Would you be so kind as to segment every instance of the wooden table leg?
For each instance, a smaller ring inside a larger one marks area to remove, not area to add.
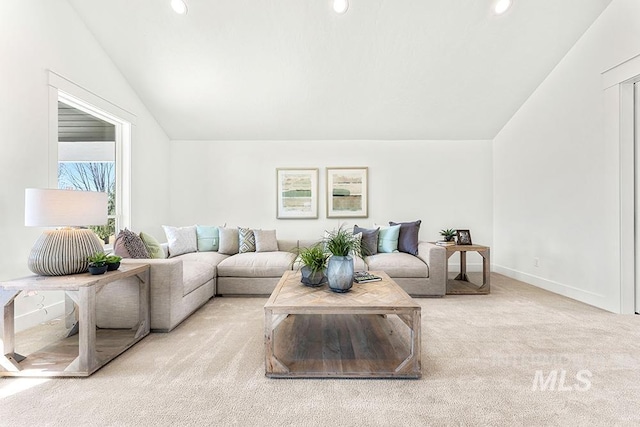
[[[96,356],[96,286],[80,287],[79,294],[79,362],[78,371],[89,374],[95,370],[97,365]]]
[[[19,362],[25,359],[25,357],[14,352],[15,350],[14,299],[21,292],[1,289],[0,292],[0,305],[2,308],[2,314],[0,317],[0,330],[2,334],[0,337],[0,347],[3,351],[0,355],[0,365],[7,371],[20,371]]]
[[[407,357],[395,370],[396,373],[405,373],[405,374],[421,376],[421,311],[417,309],[413,309],[410,314],[399,314],[398,316],[409,328],[411,332],[411,348],[410,353]]]
[[[490,292],[490,249],[488,248],[478,252],[483,258],[483,285],[478,289],[482,291]]]
[[[460,280],[469,282],[469,279],[466,272],[466,251],[460,251],[460,273],[456,276],[455,280]]]
[[[135,275],[139,281],[139,321],[135,337],[137,339],[148,334],[150,330],[150,308],[149,302],[150,296],[149,269],[142,275]]]
[[[275,330],[278,326],[288,315],[286,314],[282,314],[274,315],[272,311],[265,309],[265,373],[268,377],[274,374],[283,374],[289,372],[289,369],[276,357],[274,349],[275,349],[274,334]]]

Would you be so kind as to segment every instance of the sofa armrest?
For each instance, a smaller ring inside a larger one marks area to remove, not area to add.
[[[442,295],[446,294],[446,265],[447,261],[446,250],[445,248],[425,241],[420,241],[418,247],[418,253],[417,257],[426,263],[428,267],[429,279],[430,283],[441,287]]]
[[[155,330],[169,330],[175,323],[181,314],[182,300],[184,292],[183,287],[183,261],[177,258],[167,259],[136,259],[128,258],[121,261],[126,264],[150,264],[150,298],[151,328]]]

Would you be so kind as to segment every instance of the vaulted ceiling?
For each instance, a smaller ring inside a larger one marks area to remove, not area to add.
[[[350,8],[344,16],[333,13],[329,0],[187,0],[189,12],[185,17],[173,13],[168,0],[68,0],[172,140],[453,139],[492,139],[612,0],[514,0],[514,5],[504,16],[493,16],[489,8],[494,0],[350,0]]]

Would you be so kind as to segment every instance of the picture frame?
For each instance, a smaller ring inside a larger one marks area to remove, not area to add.
[[[277,203],[276,215],[277,219],[318,219],[318,194],[319,168],[276,168],[276,174],[277,183],[276,187],[277,197],[276,199]]]
[[[368,167],[328,167],[326,170],[326,200],[327,218],[364,218],[368,217]]]
[[[471,235],[469,230],[468,230],[461,229],[456,231],[456,241],[458,245],[472,245]]]

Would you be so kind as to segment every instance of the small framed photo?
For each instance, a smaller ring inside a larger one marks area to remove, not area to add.
[[[368,167],[332,167],[327,169],[327,180],[326,184],[327,194],[327,218],[364,218],[368,217]]]
[[[457,244],[460,245],[472,245],[471,235],[469,230],[462,230],[460,229],[456,231],[457,237]]]
[[[317,168],[303,169],[293,169],[279,168],[276,170],[277,180],[277,219],[314,219],[318,218],[318,177],[319,173]]]

